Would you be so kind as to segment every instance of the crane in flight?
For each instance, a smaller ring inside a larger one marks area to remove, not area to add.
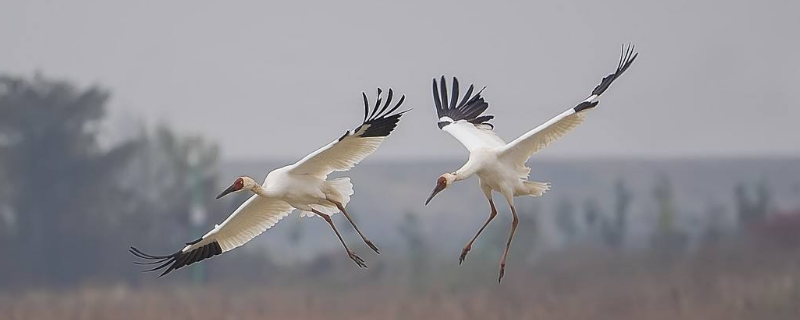
[[[426,201],[425,206],[439,193],[453,183],[477,175],[481,189],[489,203],[491,211],[488,218],[475,235],[463,248],[459,260],[459,265],[463,262],[475,241],[484,229],[498,214],[492,198],[492,191],[500,193],[505,199],[510,207],[513,218],[510,232],[500,264],[498,282],[502,280],[505,270],[507,255],[518,224],[518,217],[514,205],[514,197],[523,196],[540,197],[551,187],[548,183],[527,180],[530,170],[525,163],[534,154],[582,123],[588,111],[597,106],[599,97],[632,63],[638,55],[630,44],[627,48],[623,45],[621,57],[615,72],[603,78],[600,84],[596,86],[589,97],[583,101],[509,143],[505,143],[493,130],[494,126],[488,122],[494,116],[481,114],[488,108],[488,104],[481,95],[483,88],[473,96],[474,85],[470,86],[459,103],[459,82],[454,76],[451,96],[448,100],[447,86],[443,75],[439,86],[433,78],[433,96],[438,118],[438,127],[453,136],[469,150],[469,160],[460,168],[454,172],[441,174],[437,179],[435,188]]]
[[[160,277],[183,267],[232,250],[244,244],[273,226],[296,209],[301,211],[301,216],[319,216],[329,224],[344,247],[349,257],[361,268],[367,267],[363,259],[350,250],[331,219],[331,215],[341,212],[368,246],[378,254],[378,249],[360,230],[345,209],[354,191],[350,179],[346,177],[327,180],[328,175],[335,171],[347,171],[374,152],[397,125],[401,116],[407,111],[395,112],[403,103],[405,96],[401,96],[394,106],[390,106],[395,94],[390,88],[383,103],[382,89],[378,88],[378,96],[372,108],[366,94],[362,92],[364,107],[364,118],[361,124],[351,131],[346,132],[335,140],[293,164],[271,171],[261,186],[251,177],[243,176],[236,179],[231,186],[218,195],[218,199],[230,193],[242,191],[252,191],[253,195],[236,209],[230,216],[199,239],[188,243],[180,250],[173,254],[160,256],[145,253],[134,247],[129,248],[132,254],[146,260],[134,263],[155,266],[147,271],[163,270]]]

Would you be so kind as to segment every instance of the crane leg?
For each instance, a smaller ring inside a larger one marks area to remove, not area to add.
[[[380,253],[377,247],[362,233],[353,220],[347,212],[342,204],[336,201],[328,200],[336,205],[339,210],[343,213],[346,218],[365,243],[367,245],[374,251],[379,255]]]
[[[491,212],[488,218],[476,234],[465,246],[462,250],[459,260],[459,264],[463,263],[474,242],[479,236],[486,227],[497,215],[497,211],[492,199],[489,199],[489,203],[491,208]]]
[[[518,218],[512,199],[509,203],[513,217],[511,229],[507,243],[504,251],[503,256],[500,262],[500,266],[498,282],[501,282],[502,278],[503,278],[505,269],[506,261],[509,249],[517,227],[518,225]]]
[[[367,268],[367,266],[362,258],[361,258],[348,248],[346,244],[338,230],[335,226],[330,216],[313,209],[312,208],[312,212],[313,212],[323,218],[331,227],[344,247],[347,252],[349,257],[360,267]]]

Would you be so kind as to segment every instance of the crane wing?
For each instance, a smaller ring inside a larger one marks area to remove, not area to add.
[[[255,237],[272,227],[294,210],[289,204],[279,199],[253,195],[241,205],[221,224],[216,226],[201,238],[188,244],[181,250],[173,254],[164,256],[156,256],[145,253],[134,247],[130,247],[130,252],[140,258],[152,261],[137,264],[157,265],[155,267],[146,271],[164,270],[160,276],[164,276],[172,271],[183,267],[229,251],[245,244]]]
[[[305,174],[324,179],[334,171],[345,171],[350,169],[375,151],[389,134],[394,130],[400,118],[406,111],[394,113],[402,104],[405,98],[404,94],[393,108],[389,108],[393,95],[392,89],[388,89],[388,95],[382,107],[382,90],[378,88],[378,97],[371,112],[366,94],[362,92],[365,110],[364,121],[352,131],[348,131],[338,139],[308,155],[290,167],[289,171],[294,174]]]
[[[599,102],[597,99],[611,84],[615,80],[628,68],[638,55],[638,53],[634,53],[634,46],[628,46],[628,48],[623,47],[623,51],[617,68],[615,72],[603,78],[600,84],[593,90],[591,95],[586,99],[573,108],[567,110],[504,146],[500,151],[500,158],[504,160],[509,161],[519,166],[524,166],[524,164],[532,154],[542,149],[576,127],[584,121],[587,110],[594,108]]]
[[[457,139],[467,150],[472,151],[481,148],[492,148],[504,146],[505,142],[500,138],[490,129],[482,128],[464,120],[458,120],[442,128],[442,130],[448,133]]]
[[[488,122],[495,116],[481,114],[488,108],[488,104],[481,95],[483,88],[473,96],[474,84],[470,86],[459,103],[459,86],[457,78],[453,77],[452,99],[448,100],[447,91],[447,84],[443,75],[440,87],[434,77],[432,90],[435,105],[439,119],[438,124],[439,128],[453,136],[470,151],[480,148],[488,147],[493,148],[505,145],[504,141],[493,132],[493,125]]]

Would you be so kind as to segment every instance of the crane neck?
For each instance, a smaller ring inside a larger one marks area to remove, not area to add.
[[[468,161],[467,163],[460,168],[455,172],[454,173],[455,177],[455,181],[458,181],[466,179],[470,177],[476,173],[478,168],[471,163],[471,161]]]
[[[256,194],[260,196],[266,197],[268,196],[266,190],[260,185],[256,184],[251,190]]]

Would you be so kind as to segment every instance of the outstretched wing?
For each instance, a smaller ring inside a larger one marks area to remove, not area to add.
[[[364,103],[365,113],[363,123],[352,131],[348,131],[338,139],[310,154],[291,166],[290,172],[296,174],[305,174],[324,179],[334,171],[347,171],[375,151],[389,134],[394,130],[400,118],[406,111],[394,113],[403,103],[405,96],[401,97],[394,107],[388,108],[393,98],[393,90],[389,88],[386,100],[382,106],[382,91],[379,87],[377,99],[371,112],[366,94],[362,92]]]
[[[483,88],[473,96],[474,84],[470,86],[459,103],[459,86],[457,78],[453,77],[452,99],[448,100],[447,85],[443,75],[440,87],[434,77],[433,82],[433,98],[439,119],[438,124],[439,128],[453,136],[470,151],[480,148],[502,146],[506,143],[493,132],[493,125],[488,122],[495,116],[481,114],[488,108],[488,104],[481,95]]]
[[[134,263],[155,266],[147,271],[165,270],[159,276],[164,276],[172,271],[183,267],[229,251],[243,245],[276,224],[295,209],[282,200],[253,195],[231,214],[222,224],[217,226],[198,240],[188,243],[183,249],[171,255],[159,256],[147,254],[134,247],[130,247],[130,252],[140,258],[151,261]]]
[[[532,154],[540,150],[559,138],[583,122],[587,111],[593,108],[599,103],[598,98],[611,84],[615,80],[628,68],[638,55],[634,50],[634,46],[628,46],[626,49],[623,45],[622,53],[617,68],[615,72],[603,78],[600,84],[594,88],[591,95],[586,99],[573,108],[569,109],[504,146],[500,153],[500,158],[504,160],[509,161],[517,165],[522,166]]]

